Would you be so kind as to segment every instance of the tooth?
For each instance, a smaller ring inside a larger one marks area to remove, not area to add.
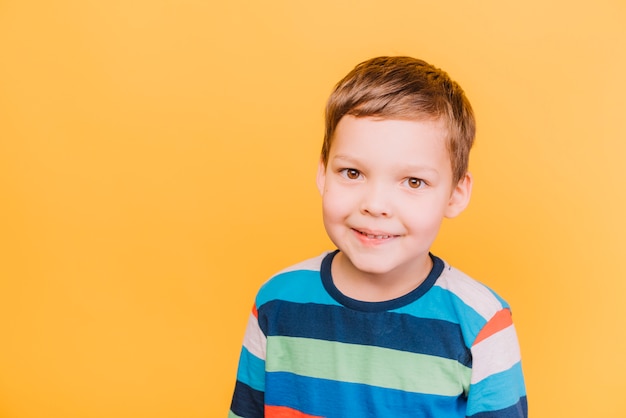
[[[363,232],[359,232],[363,235],[370,239],[387,239],[391,238],[391,235],[382,235],[368,234]]]

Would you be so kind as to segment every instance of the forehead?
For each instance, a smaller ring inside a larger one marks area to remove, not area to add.
[[[338,123],[333,135],[331,146],[354,147],[361,147],[378,138],[377,145],[385,148],[392,145],[392,140],[397,139],[418,143],[429,143],[433,145],[447,145],[449,131],[443,119],[434,119],[430,118],[418,119],[385,118],[366,116],[368,117],[359,117],[345,114]]]
[[[394,167],[401,166],[450,166],[450,161],[447,146],[447,130],[442,122],[438,120],[404,120],[363,117],[345,116],[339,123],[335,132],[330,150],[329,161],[340,160]]]

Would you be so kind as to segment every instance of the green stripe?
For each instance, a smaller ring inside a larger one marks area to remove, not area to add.
[[[229,411],[228,418],[244,418],[237,415],[231,411]]]
[[[468,389],[472,370],[454,360],[433,356],[377,347],[303,338],[287,337],[268,337],[267,344],[266,372],[288,372],[309,377],[363,384],[412,392],[448,396],[457,396]]]

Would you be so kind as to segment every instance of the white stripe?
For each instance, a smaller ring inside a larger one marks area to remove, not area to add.
[[[318,271],[321,269],[321,265],[322,261],[329,252],[325,252],[325,253],[313,258],[308,259],[291,266],[284,269],[278,273],[276,275],[299,270],[305,270]]]
[[[439,279],[437,280],[436,285],[453,293],[463,301],[467,305],[473,309],[487,321],[491,319],[495,314],[503,308],[502,304],[494,294],[485,286],[455,268],[446,265]]]
[[[473,358],[471,384],[474,384],[494,374],[502,372],[511,368],[521,360],[519,345],[514,325],[513,324],[508,327],[492,335],[474,346],[471,350]]]
[[[248,320],[243,344],[246,349],[254,355],[262,360],[266,360],[266,338],[259,326],[256,317],[251,313]]]

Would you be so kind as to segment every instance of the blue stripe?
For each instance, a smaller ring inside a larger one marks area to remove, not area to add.
[[[509,304],[503,298],[490,288],[484,285],[482,286],[484,286],[489,290],[502,305],[503,308],[511,309]]]
[[[379,347],[415,353],[431,355],[458,361],[467,367],[471,367],[471,353],[465,344],[458,324],[440,320],[419,318],[409,315],[390,312],[380,313],[373,313],[350,310],[337,306],[310,304],[299,304],[281,301],[274,301],[264,304],[258,311],[259,325],[266,336],[282,336],[308,338]]]
[[[298,303],[313,303],[337,305],[339,304],[327,294],[322,284],[319,271],[303,270],[298,270],[280,274],[275,276],[263,285],[258,293],[255,305],[259,308],[269,301],[276,299],[280,299]]]
[[[466,320],[465,311],[472,315],[472,321],[484,325],[486,321],[470,306],[466,304],[456,295],[450,291],[435,285],[431,290],[422,297],[418,302],[395,309],[394,312],[405,313],[420,317],[427,317],[458,323]],[[460,306],[462,309],[461,316],[456,308]]]
[[[439,417],[465,416],[466,400],[462,397],[451,397],[413,393],[352,383],[334,381],[304,377],[284,372],[268,373],[268,391],[265,396],[267,405],[291,407],[307,414],[329,418],[352,417],[366,418]]]
[[[426,294],[416,303],[395,310],[394,312],[405,313],[419,317],[427,317],[459,324],[465,339],[465,345],[471,347],[477,335],[487,322],[475,309],[468,305],[454,293],[450,291],[437,286],[433,286],[430,291]]]
[[[265,362],[252,354],[244,346],[241,351],[237,374],[237,380],[247,385],[256,390],[263,391],[265,388]]]
[[[471,386],[469,396],[470,401],[467,416],[480,416],[478,414],[484,411],[489,411],[506,410],[512,407],[517,408],[521,398],[526,397],[526,392],[522,370],[520,361],[506,371],[492,375]],[[504,417],[509,415],[501,415]]]

